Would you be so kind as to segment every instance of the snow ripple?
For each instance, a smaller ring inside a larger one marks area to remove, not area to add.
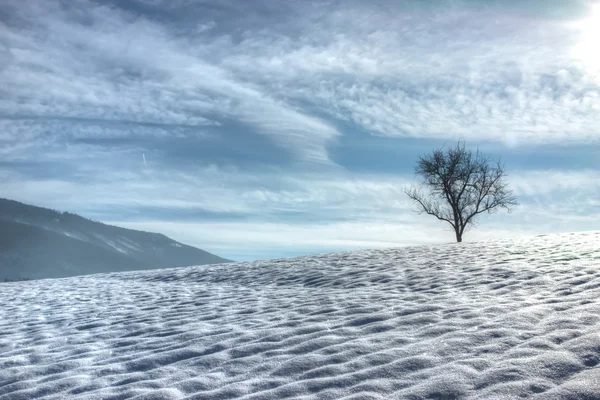
[[[512,240],[343,253],[292,259],[113,274],[2,284],[0,290],[0,399],[228,399],[502,399],[523,398],[546,399],[599,399],[600,391],[600,231]]]

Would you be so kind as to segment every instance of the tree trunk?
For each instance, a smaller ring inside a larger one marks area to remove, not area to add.
[[[462,235],[457,227],[455,230],[456,238],[456,239],[458,243],[462,242]]]

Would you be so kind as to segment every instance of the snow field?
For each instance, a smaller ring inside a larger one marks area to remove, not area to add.
[[[600,283],[600,231],[523,239],[366,251],[289,259],[9,283],[0,286],[0,400],[43,399],[309,399],[600,399]]]

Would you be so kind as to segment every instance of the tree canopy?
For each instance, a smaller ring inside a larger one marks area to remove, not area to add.
[[[482,213],[493,213],[502,207],[510,212],[513,206],[517,205],[516,199],[505,180],[505,169],[500,160],[493,163],[489,157],[482,154],[478,150],[474,152],[467,149],[464,142],[460,142],[454,147],[437,149],[431,154],[420,157],[414,173],[422,178],[421,187],[412,187],[404,191],[417,206],[420,213],[424,212],[450,224],[455,232],[457,242],[461,242],[466,228],[475,222],[475,218]]]

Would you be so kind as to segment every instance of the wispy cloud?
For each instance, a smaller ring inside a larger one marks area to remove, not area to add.
[[[252,248],[265,248],[255,256],[322,250],[427,242],[445,237],[437,222],[415,214],[401,190],[413,181],[411,166],[419,154],[432,146],[461,138],[512,161],[510,181],[522,203],[509,220],[491,217],[476,237],[592,228],[598,221],[599,167],[592,151],[600,148],[600,70],[586,49],[594,40],[594,2],[476,2],[316,1],[288,2],[227,0],[184,3],[157,0],[44,2],[31,1],[2,1],[0,10],[0,189],[5,197],[77,212],[99,219],[161,230],[205,248],[204,243],[224,251],[223,256],[248,258]]]
[[[77,1],[72,7],[62,7],[57,4],[28,3],[10,10],[20,29],[9,30],[3,39],[8,45],[13,59],[1,74],[1,81],[6,95],[0,105],[0,115],[4,116],[8,133],[18,137],[19,122],[34,125],[41,122],[45,129],[47,120],[72,120],[83,135],[107,134],[105,129],[95,129],[98,122],[121,123],[125,125],[124,132],[133,123],[170,127],[197,127],[201,132],[203,126],[218,124],[227,119],[236,119],[256,133],[267,135],[280,145],[298,155],[299,159],[323,163],[328,162],[325,144],[339,134],[337,130],[325,121],[301,112],[273,98],[250,83],[245,83],[218,65],[205,61],[197,47],[203,47],[201,38],[180,37],[165,27],[126,11]],[[41,24],[27,25],[40,20]]]
[[[573,21],[520,14],[508,6],[483,8],[463,3],[457,7],[439,6],[418,12],[393,4],[383,7],[350,7],[334,12],[310,25],[311,34],[296,40],[281,32],[254,36],[239,44],[225,62],[229,67],[260,81],[262,76],[275,77],[276,82],[262,80],[282,97],[301,102],[309,102],[333,117],[352,122],[372,134],[417,137],[458,137],[500,141],[505,143],[583,141],[597,140],[600,133],[600,83],[597,70],[588,68],[572,51],[584,38],[585,33]],[[242,71],[243,66],[255,62],[260,68]]]
[[[451,239],[448,226],[426,216],[415,214],[413,206],[402,191],[413,182],[411,176],[362,175],[342,173],[323,175],[316,173],[296,174],[290,177],[275,171],[258,175],[233,169],[224,170],[214,166],[188,173],[173,170],[159,171],[149,166],[136,172],[129,171],[92,174],[89,170],[84,176],[95,176],[93,186],[83,180],[71,180],[27,179],[23,177],[5,177],[0,187],[5,196],[22,200],[38,198],[38,204],[53,208],[73,210],[95,218],[128,227],[165,232],[177,239],[235,258],[269,257],[273,255],[288,255],[309,252],[445,242]],[[511,183],[521,203],[508,218],[504,215],[484,216],[483,223],[467,241],[530,234],[595,229],[600,221],[600,215],[597,200],[600,196],[600,187],[596,182],[597,173],[593,171],[530,171],[512,179]]]

